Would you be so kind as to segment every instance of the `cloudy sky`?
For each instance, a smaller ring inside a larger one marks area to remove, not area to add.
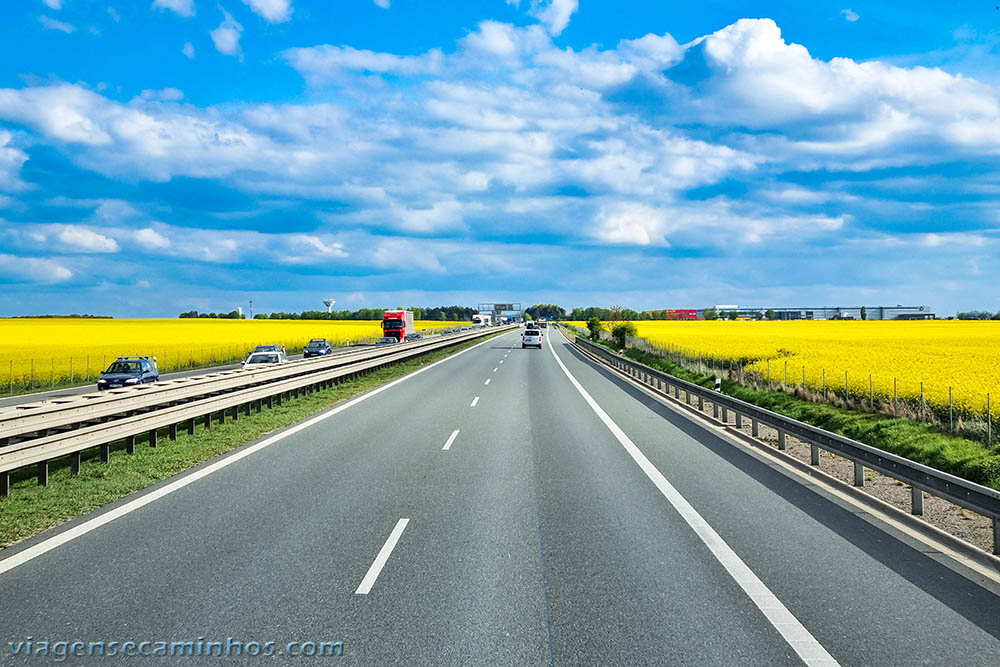
[[[23,0],[0,4],[0,315],[82,312],[138,316],[173,316],[183,310],[229,310],[253,298],[256,311],[318,309],[323,298],[336,298],[339,307],[464,304],[486,301],[555,302],[564,306],[701,307],[717,303],[774,306],[925,304],[943,314],[974,308],[1000,309],[998,254],[1000,243],[1000,13],[993,2],[922,0],[695,2],[570,0]]]

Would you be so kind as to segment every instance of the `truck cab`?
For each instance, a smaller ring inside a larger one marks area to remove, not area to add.
[[[394,338],[399,342],[404,342],[415,333],[413,312],[406,310],[393,310],[384,312],[382,324],[383,337],[390,337]]]

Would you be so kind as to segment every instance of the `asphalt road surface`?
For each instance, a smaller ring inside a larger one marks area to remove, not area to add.
[[[533,665],[996,665],[1000,655],[1000,599],[986,589],[663,407],[584,359],[550,328],[543,349],[520,349],[518,332],[501,335],[314,419],[59,529],[64,543],[52,549],[51,532],[4,552],[0,561],[0,664],[41,664],[52,658],[24,657],[29,636],[32,642],[149,642],[144,651],[158,651],[157,642],[227,642],[226,656],[149,658],[153,664]],[[321,650],[309,642],[343,642],[337,657],[294,657],[288,654]],[[272,659],[239,654],[235,643],[271,642]],[[120,656],[72,659],[69,664],[143,664]]]

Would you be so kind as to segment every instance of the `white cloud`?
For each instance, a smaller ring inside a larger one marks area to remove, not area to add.
[[[858,14],[850,8],[847,8],[840,11],[841,15],[843,15],[844,19],[849,22],[856,22],[860,18]]]
[[[131,219],[96,216],[82,224],[131,225],[131,231],[102,231],[123,244],[135,241],[134,230],[149,227],[171,245],[146,244],[146,250],[222,264],[256,257],[278,263],[322,266],[324,261],[358,261],[362,254],[343,235],[361,230],[418,237],[542,237],[585,246],[603,243],[634,247],[723,247],[761,243],[774,238],[800,240],[849,228],[853,214],[886,212],[872,197],[852,195],[853,185],[798,186],[782,183],[783,171],[864,170],[868,168],[1000,156],[1000,102],[995,89],[936,69],[894,67],[878,62],[814,59],[803,46],[786,43],[773,21],[748,19],[682,46],[667,34],[620,41],[614,48],[559,49],[540,24],[521,28],[486,20],[453,48],[406,56],[330,45],[287,50],[282,56],[312,85],[335,84],[339,90],[323,104],[251,104],[202,108],[180,103],[181,91],[146,91],[126,104],[71,84],[0,90],[0,122],[16,123],[35,142],[53,144],[80,167],[118,178],[166,181],[182,176],[212,180],[296,216],[311,209],[322,223],[307,234],[257,238],[233,231],[199,234],[171,231],[136,213]],[[715,186],[733,196],[688,202],[689,189]],[[261,218],[261,207],[229,212],[226,221]],[[457,265],[441,248],[435,248],[432,268]],[[17,174],[24,157],[17,152],[6,174]],[[914,202],[907,221],[930,214]]]
[[[384,9],[390,9],[390,0],[373,0],[374,4]]]
[[[317,47],[288,49],[282,54],[292,67],[313,84],[344,81],[346,75],[355,72],[402,75],[428,74],[440,71],[443,61],[443,54],[438,50],[415,56],[403,56],[329,45],[322,45]]]
[[[559,35],[568,26],[571,16],[578,10],[578,0],[525,0],[527,6],[527,12],[543,24],[550,35]],[[508,4],[519,8],[522,0],[506,0]]]
[[[120,22],[121,18],[120,14],[116,9],[112,7],[108,7],[107,10],[108,15],[117,23]]]
[[[43,0],[43,4],[54,10],[60,10],[62,7],[62,0]]]
[[[274,23],[284,22],[289,20],[292,12],[291,4],[291,0],[243,0],[244,4],[248,5],[253,11],[269,22]]]
[[[64,227],[58,237],[60,241],[74,251],[88,253],[113,253],[119,250],[118,243],[112,238],[83,227],[69,225]]]
[[[645,245],[669,245],[665,235],[667,224],[667,218],[663,211],[639,203],[625,203],[606,207],[599,211],[597,217],[598,226],[595,231],[596,238],[606,243],[647,246]]]
[[[135,232],[135,240],[146,249],[162,249],[170,247],[171,243],[167,238],[160,234],[155,230],[151,228],[145,228]]]
[[[536,2],[533,0],[533,6],[531,12],[547,29],[551,35],[560,35],[569,23],[571,15],[578,10],[578,0],[540,0]]]
[[[60,21],[43,15],[39,17],[40,24],[46,29],[60,31],[68,34],[72,33],[76,30],[75,26],[69,23]]]
[[[182,54],[189,59],[193,59],[195,56],[195,48],[191,42],[186,42],[182,48],[181,51]]]
[[[28,159],[27,154],[16,148],[9,146],[13,136],[10,132],[0,129],[0,192],[9,192],[22,191],[27,187],[20,177],[20,170],[22,166]]]
[[[73,274],[70,270],[53,260],[17,256],[8,254],[0,254],[0,275],[22,282],[28,282],[44,284],[51,284],[63,282],[72,278]]]
[[[240,55],[240,51],[239,42],[243,28],[228,12],[223,9],[224,19],[215,30],[210,31],[210,35],[216,48],[220,53],[237,56]]]
[[[171,11],[182,17],[191,17],[195,15],[195,9],[194,0],[153,0],[152,8]]]
[[[149,101],[179,101],[184,99],[184,92],[176,88],[165,88],[160,90],[146,89],[141,92],[138,99]]]

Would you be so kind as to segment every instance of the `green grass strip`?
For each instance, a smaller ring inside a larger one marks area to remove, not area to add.
[[[934,425],[909,419],[851,410],[805,400],[781,391],[770,391],[745,387],[724,377],[721,390],[726,394],[783,415],[850,438],[894,454],[1000,491],[1000,454],[978,442],[943,433]],[[629,358],[679,378],[707,388],[714,388],[715,375],[698,373],[681,366],[668,359],[630,348],[625,354]],[[605,340],[601,343],[611,347]]]
[[[165,429],[161,430],[157,448],[148,447],[144,439],[137,439],[135,453],[128,456],[121,441],[113,445],[109,464],[101,463],[97,449],[85,451],[79,474],[72,476],[68,458],[51,461],[48,486],[38,486],[33,467],[12,473],[9,497],[0,498],[0,546],[5,547],[84,514],[284,427],[297,423],[340,402],[491,338],[466,342],[382,369],[324,390],[285,401],[281,405],[222,424],[213,423],[211,430],[205,429],[200,418],[194,436],[181,431],[176,442],[164,437]]]

